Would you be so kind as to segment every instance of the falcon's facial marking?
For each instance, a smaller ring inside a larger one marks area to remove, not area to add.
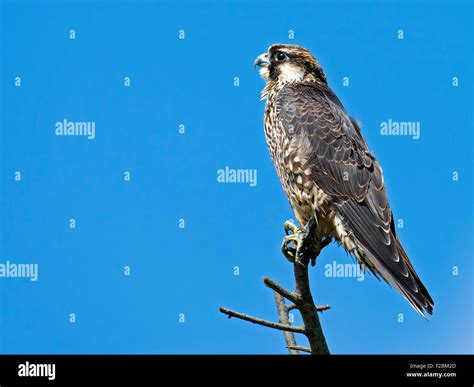
[[[262,92],[262,99],[266,98],[269,91],[277,84],[281,85],[291,82],[299,82],[303,81],[320,82],[324,84],[328,83],[321,67],[315,58],[309,51],[302,47],[294,45],[285,45],[277,44],[270,47],[267,52],[257,57],[254,64],[261,67],[260,74],[267,84],[266,88]]]
[[[259,71],[260,76],[267,82],[269,79],[269,72],[268,67],[262,67]]]
[[[302,81],[305,75],[305,70],[301,67],[291,63],[292,62],[286,62],[288,63],[283,63],[279,65],[279,80],[283,82],[289,82]]]

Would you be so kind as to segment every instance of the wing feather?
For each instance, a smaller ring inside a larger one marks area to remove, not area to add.
[[[331,199],[335,206],[336,211],[352,234],[355,241],[362,251],[363,264],[394,287],[422,314],[424,310],[431,314],[434,303],[415,271],[396,234],[393,218],[384,184],[382,170],[376,159],[370,152],[360,130],[358,123],[349,117],[337,97],[327,86],[311,83],[296,83],[286,85],[278,94],[276,101],[278,116],[287,135],[291,140],[291,145],[297,150],[300,145],[301,159],[306,160],[305,168],[311,168],[312,178],[316,183]]]

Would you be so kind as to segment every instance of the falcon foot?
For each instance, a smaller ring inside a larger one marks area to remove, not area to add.
[[[319,254],[320,250],[326,246],[331,242],[331,238],[326,238],[322,240],[316,235],[317,223],[315,218],[311,218],[303,228],[301,228],[296,225],[290,220],[285,222],[284,227],[287,235],[283,238],[281,249],[282,252],[289,262],[305,265],[306,266],[310,262],[314,267],[316,259]]]

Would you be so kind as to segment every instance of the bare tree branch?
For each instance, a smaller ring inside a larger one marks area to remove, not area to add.
[[[220,311],[230,317],[234,317],[267,327],[284,331],[286,344],[291,354],[297,354],[301,351],[313,354],[330,354],[329,350],[320,322],[318,313],[329,309],[330,305],[316,306],[310,288],[308,270],[308,263],[313,264],[322,250],[331,242],[331,238],[324,238],[316,235],[317,223],[313,217],[301,230],[290,221],[285,222],[285,230],[298,234],[290,243],[297,240],[297,247],[285,247],[287,239],[285,238],[281,249],[287,259],[295,258],[293,264],[293,268],[295,283],[295,290],[290,292],[274,281],[268,278],[264,278],[264,284],[274,291],[275,299],[279,316],[280,323],[275,323],[221,307]],[[296,327],[289,323],[288,312],[296,308],[300,313],[303,321],[303,325]],[[310,346],[309,348],[297,345],[293,333],[300,333],[306,336]],[[293,303],[287,305],[284,298]]]
[[[284,297],[278,293],[279,292],[274,291],[274,295],[278,313],[279,317],[279,322],[284,325],[291,326],[289,319],[288,313],[289,311],[285,303]],[[290,354],[299,354],[299,350],[295,349],[297,345],[293,332],[284,331],[284,336],[286,344]]]
[[[300,296],[301,301],[296,303],[297,307],[301,314],[305,328],[305,334],[309,342],[312,354],[330,354],[329,349],[324,335],[322,329],[317,312],[310,289],[308,273],[308,266],[298,263],[294,263],[294,272],[296,287],[296,293]]]
[[[331,308],[330,307],[329,305],[324,305],[322,306],[316,306],[316,309],[318,312],[322,312]]]
[[[275,329],[289,332],[300,333],[305,333],[304,327],[300,326],[290,326],[277,323],[265,320],[252,316],[242,313],[231,310],[224,307],[221,307],[219,311],[229,316],[229,318],[233,317],[254,323],[260,325]]]
[[[296,304],[298,300],[297,301],[298,295],[293,292],[291,292],[285,289],[280,285],[274,281],[269,278],[264,278],[263,282],[264,282],[265,285],[273,290],[290,301],[291,301]]]
[[[294,346],[288,346],[287,348],[290,350],[295,350],[299,352],[300,351],[304,352],[311,353],[311,349],[307,347],[296,345]]]

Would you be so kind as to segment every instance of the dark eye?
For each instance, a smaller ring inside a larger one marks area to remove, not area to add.
[[[286,54],[282,52],[278,52],[275,57],[277,61],[282,61],[286,59],[287,57],[287,55]]]

